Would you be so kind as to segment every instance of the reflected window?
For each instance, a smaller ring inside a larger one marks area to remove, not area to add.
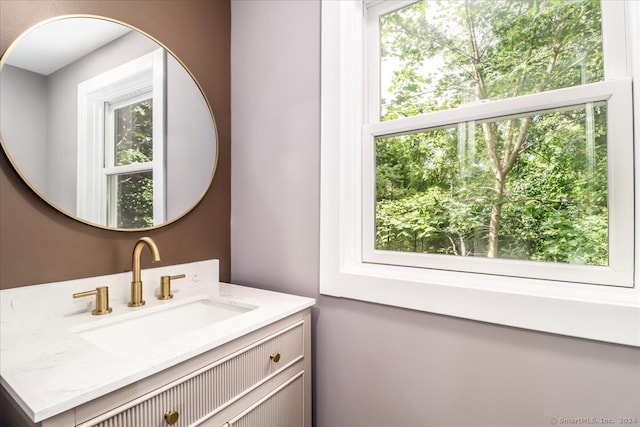
[[[107,178],[107,223],[118,228],[139,228],[153,226],[153,99],[151,91],[136,97],[106,105],[105,148],[105,156],[104,173]]]
[[[165,222],[165,204],[164,131],[165,127],[164,100],[165,53],[161,48],[151,53],[79,84],[79,108],[80,138],[78,158],[78,213],[96,222],[105,223],[111,227],[134,229],[152,226]]]

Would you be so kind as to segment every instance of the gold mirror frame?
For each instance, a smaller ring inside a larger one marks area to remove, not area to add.
[[[73,14],[54,17],[40,22],[32,26],[17,37],[0,57],[0,78],[5,64],[20,43],[29,34],[51,23],[74,18],[94,19],[122,26],[143,36],[150,41],[155,43],[159,48],[163,48],[167,58],[173,58],[194,84],[206,107],[206,113],[202,110],[201,114],[207,114],[211,121],[211,127],[214,133],[209,137],[213,140],[212,144],[213,156],[208,179],[202,181],[200,185],[203,189],[200,195],[194,197],[192,202],[179,213],[167,218],[162,223],[147,227],[133,228],[118,228],[85,219],[61,207],[60,204],[46,196],[43,190],[34,185],[21,169],[18,163],[11,154],[9,142],[5,140],[2,134],[2,121],[0,115],[0,145],[4,151],[7,158],[16,172],[27,186],[44,201],[58,211],[71,218],[88,225],[107,230],[136,232],[156,229],[172,223],[182,218],[194,209],[206,195],[212,183],[217,167],[219,155],[218,132],[211,106],[200,85],[191,72],[181,60],[169,49],[163,44],[152,36],[134,26],[118,20],[102,16],[87,14]]]

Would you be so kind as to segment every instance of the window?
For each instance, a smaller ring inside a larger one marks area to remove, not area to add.
[[[640,295],[634,284],[634,164],[631,71],[639,73],[631,53],[638,40],[637,30],[620,31],[621,23],[640,22],[638,7],[630,2],[565,1],[527,2],[396,1],[323,3],[321,293],[510,325],[640,346]]]
[[[78,213],[94,222],[105,223],[110,227],[135,229],[152,226],[163,222],[165,217],[164,174],[164,120],[165,54],[163,48],[153,52],[79,84],[78,91],[79,136],[78,169]]]

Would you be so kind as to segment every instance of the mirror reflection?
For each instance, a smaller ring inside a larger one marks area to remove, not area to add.
[[[205,194],[213,177],[217,158],[217,136],[209,105],[191,76],[174,56],[150,38],[128,26],[101,18],[83,16],[61,18],[45,22],[26,32],[5,52],[0,63],[0,132],[2,145],[9,159],[28,185],[45,200],[64,213],[84,222],[110,229],[135,230],[157,227],[181,217],[194,207]]]

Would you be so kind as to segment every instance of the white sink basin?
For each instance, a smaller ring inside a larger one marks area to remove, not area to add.
[[[160,306],[147,308],[135,313],[126,314],[110,319],[99,320],[88,325],[84,325],[73,328],[72,332],[102,349],[114,354],[127,354],[136,352],[144,348],[164,343],[169,345],[172,339],[236,316],[257,308],[253,306],[242,306],[219,301],[205,296],[188,301],[167,303]]]

